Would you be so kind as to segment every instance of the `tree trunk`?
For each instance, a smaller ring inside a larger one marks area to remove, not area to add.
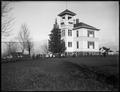
[[[31,53],[30,54],[31,50],[29,48],[29,57]]]

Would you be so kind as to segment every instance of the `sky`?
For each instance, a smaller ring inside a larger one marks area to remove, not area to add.
[[[18,2],[12,1],[10,5],[13,9],[10,14],[11,16],[15,18],[15,22],[13,28],[14,30],[10,33],[12,34],[7,40],[15,39],[15,38],[20,30],[21,24],[25,23],[27,24],[30,31],[32,40],[40,43],[49,39],[49,35],[51,30],[52,30],[56,18],[59,19],[59,18],[57,15],[66,9],[66,8],[73,12],[77,14],[75,18],[79,18],[79,21],[100,29],[100,31],[98,31],[96,36],[100,39],[99,40],[100,46],[107,46],[115,50],[118,50],[119,48],[119,5],[117,1],[95,1],[66,1],[68,2],[62,1],[22,1]]]

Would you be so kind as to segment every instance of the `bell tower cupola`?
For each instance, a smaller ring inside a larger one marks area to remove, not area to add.
[[[73,27],[73,26],[75,22],[75,19],[74,16],[77,15],[73,12],[67,9],[66,10],[62,12],[59,14],[58,15],[60,18],[60,24],[61,28],[72,27]]]

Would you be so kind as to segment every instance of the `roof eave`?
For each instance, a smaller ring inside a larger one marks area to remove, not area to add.
[[[75,16],[76,14],[65,13],[63,14],[58,14],[59,17],[60,15],[60,17],[66,14],[68,14],[72,16]]]
[[[72,29],[74,30],[82,28],[90,29],[94,30],[99,31],[100,29],[89,28],[85,27],[76,27]]]

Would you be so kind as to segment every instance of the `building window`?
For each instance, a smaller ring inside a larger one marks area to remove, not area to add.
[[[94,37],[94,31],[92,31],[88,30],[88,37]]]
[[[78,38],[79,36],[79,32],[78,30],[76,34],[77,36]]]
[[[79,42],[77,40],[77,50],[79,47]]]
[[[68,16],[68,20],[72,18],[73,17]]]
[[[72,36],[72,30],[68,30],[68,36]]]
[[[65,30],[62,30],[61,36],[63,36],[61,37],[65,36]]]
[[[73,22],[68,22],[69,24],[73,24]]]
[[[62,19],[65,19],[65,17],[62,17]]]
[[[61,22],[61,25],[64,25],[64,22]]]
[[[68,42],[68,47],[72,47],[72,42]]]
[[[90,41],[88,41],[88,48],[93,49],[94,49],[94,42]]]

